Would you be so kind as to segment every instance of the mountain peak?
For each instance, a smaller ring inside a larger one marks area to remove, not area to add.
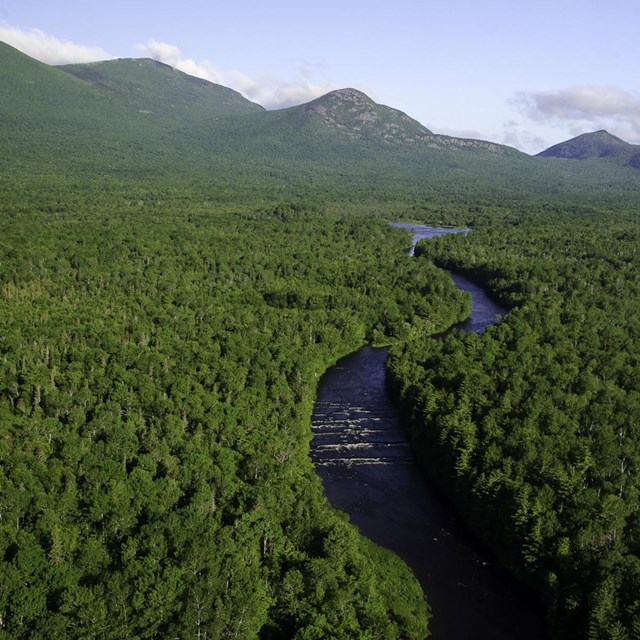
[[[400,111],[377,103],[364,93],[354,88],[345,88],[332,91],[304,105],[304,111],[319,118],[329,127],[342,130],[351,137],[366,138],[377,138],[385,142],[412,142],[432,136],[431,132],[421,124]]]
[[[358,103],[373,103],[373,100],[363,92],[357,89],[349,87],[345,88],[334,90],[317,99],[318,100],[340,100]]]
[[[304,105],[306,112],[317,113],[323,116],[327,116],[331,117],[337,115],[339,111],[349,111],[353,113],[357,112],[373,114],[376,110],[377,105],[371,98],[364,93],[356,89],[350,88],[344,88],[332,91]],[[364,120],[369,119],[365,116]]]
[[[564,142],[555,145],[537,154],[538,157],[551,157],[569,159],[582,160],[590,158],[598,158],[617,157],[628,152],[633,146],[603,129],[597,131],[583,134]]]
[[[582,134],[582,135],[587,136],[597,137],[610,138],[624,142],[619,138],[610,133],[606,130],[605,129],[601,129],[591,133]]]

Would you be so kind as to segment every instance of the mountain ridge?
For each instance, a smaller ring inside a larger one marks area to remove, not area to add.
[[[190,75],[152,58],[121,58],[87,63],[60,65],[49,65],[39,62],[4,42],[0,42],[0,56],[6,56],[8,52],[40,67],[58,70],[95,88],[105,90],[113,96],[137,97],[139,112],[150,116],[155,112],[142,101],[148,96],[148,86],[153,77],[174,81],[172,86],[151,97],[156,99],[154,106],[168,110],[167,104],[179,115],[177,107],[194,109],[193,100],[202,101],[202,94],[208,92],[207,113],[199,114],[203,120],[233,114],[280,112],[292,109],[303,109],[306,113],[316,114],[330,126],[346,131],[348,135],[365,137],[372,132],[372,124],[382,124],[383,130],[377,136],[388,141],[428,144],[431,148],[468,149],[481,149],[502,153],[506,151],[524,153],[512,147],[491,141],[472,138],[462,138],[435,133],[400,110],[376,103],[363,92],[350,87],[334,90],[300,105],[269,111],[260,105],[247,99],[238,91],[210,81]],[[530,157],[580,159],[615,156],[620,149],[639,151],[640,145],[633,145],[603,130],[598,130],[558,143]],[[356,108],[349,118],[336,118],[336,105],[348,102]],[[140,74],[141,70],[151,71],[151,77]],[[158,103],[157,98],[165,100],[166,104]],[[385,117],[380,117],[380,111],[386,111]],[[4,78],[0,72],[0,82]],[[135,96],[137,90],[141,95]]]
[[[377,126],[380,137],[388,141],[400,140],[410,142],[431,137],[433,133],[417,121],[411,118],[406,114],[393,108],[378,104],[363,92],[352,88],[344,88],[329,92],[309,102],[297,106],[303,109],[306,113],[315,114],[327,124],[344,130],[351,136],[361,132],[363,134]]]
[[[205,120],[215,116],[265,111],[263,107],[244,98],[239,92],[225,86],[192,76],[163,63],[150,58],[120,58],[112,60],[72,65],[63,65],[55,67],[96,87],[106,90],[112,95],[124,100],[140,112],[152,115],[159,110],[184,120],[195,119]]]
[[[45,170],[60,175],[82,174],[137,178],[177,177],[225,185],[264,184],[278,191],[294,189],[337,185],[346,190],[356,185],[366,193],[370,185],[407,194],[407,189],[438,188],[492,189],[513,192],[514,187],[527,191],[581,189],[595,185],[620,184],[637,174],[631,161],[615,164],[594,159],[589,163],[558,164],[499,143],[436,134],[400,110],[377,103],[364,93],[352,88],[337,89],[301,105],[268,111],[229,88],[194,77],[149,58],[126,58],[78,65],[48,66],[3,43],[0,47],[0,142],[5,153],[0,158],[0,167],[10,172],[19,167],[36,175]]]
[[[603,129],[597,131],[582,134],[552,146],[537,154],[536,157],[547,158],[553,158],[582,161],[589,160],[598,160],[607,161],[637,169],[640,169],[640,145],[634,145],[627,142]]]

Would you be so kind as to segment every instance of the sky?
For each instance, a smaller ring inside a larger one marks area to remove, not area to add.
[[[215,0],[108,0],[0,0],[0,39],[48,65],[94,61],[114,58],[151,57],[189,73],[235,89],[270,110],[303,103],[334,89],[352,87],[364,91],[376,101],[403,111],[437,133],[484,139],[513,146],[531,154],[582,133],[603,129],[631,143],[640,144],[640,2],[636,0],[487,0],[320,0],[219,1]]]

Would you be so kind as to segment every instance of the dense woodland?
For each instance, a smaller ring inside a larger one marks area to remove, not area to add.
[[[89,193],[81,204],[43,201],[2,209],[1,261],[0,496],[0,638],[147,638],[152,637],[245,638],[423,638],[426,634],[427,609],[419,586],[401,561],[363,539],[325,500],[308,455],[310,416],[317,378],[328,365],[366,340],[383,341],[407,334],[412,324],[421,323],[434,332],[462,315],[465,302],[441,271],[405,258],[408,237],[380,220],[304,204],[222,210],[180,199],[148,204],[121,199],[94,205]]]
[[[308,456],[311,411],[316,383],[327,366],[365,342],[392,343],[389,378],[410,422],[413,442],[427,472],[451,495],[464,517],[509,568],[537,589],[549,607],[551,636],[600,639],[639,637],[640,554],[637,469],[640,455],[638,213],[626,205],[604,207],[531,201],[531,207],[470,205],[463,193],[396,204],[332,202],[251,203],[251,192],[234,204],[200,187],[88,180],[83,191],[54,176],[14,181],[2,192],[1,288],[0,497],[0,637],[15,638],[425,638],[429,608],[413,576],[399,560],[362,538],[326,501]],[[467,272],[512,309],[508,315],[483,335],[437,334],[466,315],[470,303],[437,266]],[[432,239],[419,246],[417,260],[406,257],[409,235],[387,223],[397,218],[472,225],[473,233]]]
[[[427,472],[439,482],[474,528],[505,564],[538,590],[549,607],[552,636],[561,638],[640,639],[640,315],[640,230],[637,213],[610,210],[569,212],[556,207],[552,214],[523,211],[479,222],[470,236],[449,236],[421,244],[419,260],[468,273],[511,308],[509,315],[482,335],[451,332],[441,339],[419,335],[393,346],[389,366],[392,387],[402,402],[410,422],[412,439]]]

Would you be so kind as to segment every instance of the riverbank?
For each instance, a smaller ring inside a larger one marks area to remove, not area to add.
[[[465,640],[471,637],[501,640],[538,640],[545,637],[542,617],[531,594],[521,588],[508,574],[497,567],[493,559],[467,530],[441,492],[425,476],[416,463],[400,412],[387,396],[385,363],[389,349],[367,346],[338,361],[321,379],[312,419],[313,435],[311,454],[327,496],[333,505],[345,512],[365,536],[396,553],[410,566],[424,590],[434,613],[429,627],[435,640]],[[455,276],[456,284],[469,292],[473,300],[471,316],[461,328],[480,333],[507,310],[497,306],[478,286],[461,276]],[[426,234],[442,235],[441,228],[408,225],[414,236],[414,246]]]

